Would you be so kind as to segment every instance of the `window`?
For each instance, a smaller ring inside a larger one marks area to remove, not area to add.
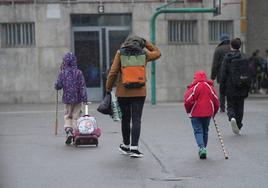
[[[5,47],[26,47],[35,45],[35,24],[33,23],[3,23],[2,25],[1,23],[2,37],[2,46]]]
[[[222,33],[228,33],[231,39],[233,36],[233,21],[230,20],[226,21],[212,20],[214,21],[209,21],[209,41],[212,42],[218,42],[220,41],[220,37]]]
[[[169,20],[168,23],[168,41],[170,44],[189,43],[197,43],[197,21],[195,20]]]

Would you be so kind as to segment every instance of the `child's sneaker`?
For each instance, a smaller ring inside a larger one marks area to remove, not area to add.
[[[125,155],[129,155],[130,154],[130,150],[129,146],[123,145],[125,144],[120,144],[119,149],[120,153]]]
[[[233,133],[238,135],[239,133],[239,129],[237,125],[237,123],[235,118],[231,118],[231,125]]]
[[[200,148],[199,151],[199,155],[200,159],[206,159],[207,153],[206,148]]]
[[[131,149],[130,152],[131,152],[130,157],[135,158],[140,158],[144,156],[143,153],[142,154],[139,150],[135,149]]]
[[[66,139],[65,143],[68,145],[72,143],[73,133],[73,129],[71,128],[67,128],[65,129],[66,135]]]

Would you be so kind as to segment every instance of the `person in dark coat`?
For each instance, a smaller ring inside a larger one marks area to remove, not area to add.
[[[263,65],[264,59],[259,55],[260,51],[258,48],[257,50],[253,52],[251,59],[250,57],[251,67],[253,67],[254,65],[255,70],[252,75],[252,81],[253,81],[251,85],[252,86],[251,88],[252,94],[253,92],[257,93],[260,93],[261,88],[261,84],[263,75],[264,68]]]
[[[214,81],[216,78],[218,85],[219,83],[219,89],[221,86],[221,77],[220,79],[221,72],[221,68],[223,59],[226,53],[227,54],[230,50],[230,42],[229,35],[225,33],[223,33],[220,38],[221,42],[220,43],[216,48],[214,52],[212,65],[211,74],[211,79]],[[220,102],[220,110],[221,112],[225,112],[225,96],[220,92],[220,88],[219,90]]]
[[[227,98],[227,115],[231,124],[232,129],[235,134],[239,134],[240,130],[243,126],[242,122],[244,111],[244,100],[248,97],[248,93],[250,89],[250,80],[248,80],[248,83],[240,87],[235,86],[233,82],[232,75],[231,73],[233,72],[231,64],[233,59],[238,58],[246,58],[245,55],[240,52],[241,40],[238,38],[236,38],[231,40],[231,50],[224,58],[222,67],[221,72],[221,82],[222,86],[221,89],[221,93],[225,94]]]
[[[249,60],[250,61],[249,65],[251,76],[251,87],[250,92],[253,93],[257,93],[257,67],[256,54],[257,56],[256,52],[253,52],[252,55]]]

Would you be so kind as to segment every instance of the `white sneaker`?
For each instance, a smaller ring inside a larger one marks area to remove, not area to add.
[[[233,133],[238,135],[240,130],[239,129],[237,125],[236,119],[235,118],[231,118],[231,125]]]

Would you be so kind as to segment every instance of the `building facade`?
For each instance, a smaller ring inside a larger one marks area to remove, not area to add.
[[[260,0],[257,2],[253,0],[247,0],[247,28],[246,39],[247,53],[250,55],[255,51],[258,49],[260,50],[260,55],[265,58],[265,51],[268,50],[268,31],[267,33],[268,27],[267,17],[268,15],[268,1],[264,0]]]
[[[150,40],[150,19],[158,7],[162,6],[170,1],[156,0],[104,0],[100,1],[94,0],[22,0],[0,1],[0,78],[0,103],[50,103],[55,101],[54,83],[56,79],[63,56],[67,51],[73,51],[78,58],[78,66],[82,71],[85,77],[90,101],[100,101],[104,94],[104,85],[106,76],[116,51],[129,34],[138,35]],[[231,37],[241,37],[240,26],[240,3],[228,5],[228,0],[222,0],[227,3],[222,8],[222,15],[215,16],[211,13],[172,13],[159,15],[156,22],[156,44],[161,50],[162,56],[156,63],[156,102],[167,102],[182,101],[186,86],[192,81],[194,72],[202,68],[210,75],[213,52],[218,43],[221,33],[229,33]],[[188,7],[213,8],[213,0],[185,0],[168,4],[169,8],[184,8]],[[151,66],[147,65],[147,101],[151,101]]]

